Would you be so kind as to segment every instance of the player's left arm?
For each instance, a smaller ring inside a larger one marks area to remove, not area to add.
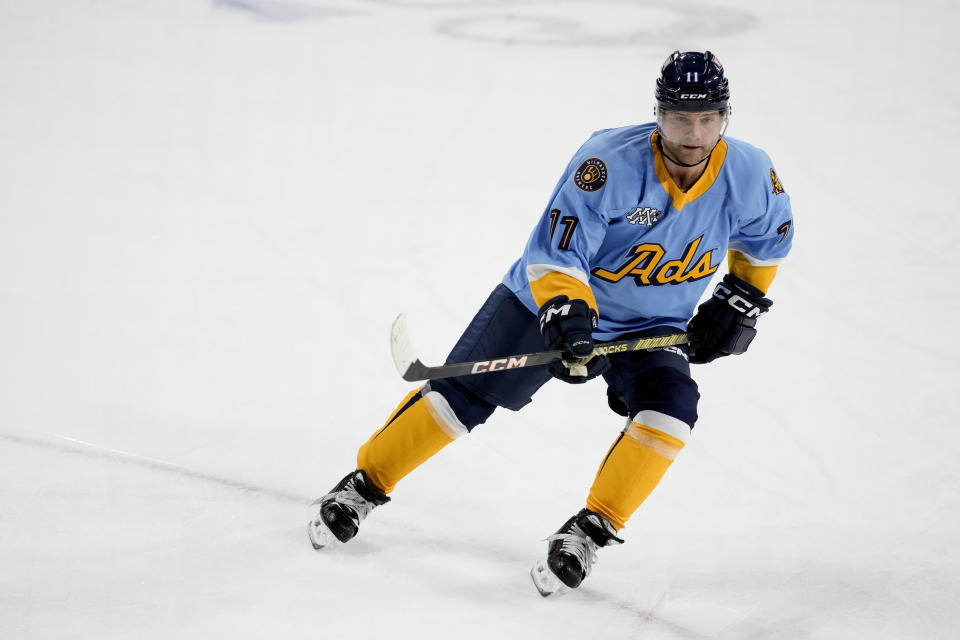
[[[764,196],[753,201],[754,214],[743,216],[731,237],[728,255],[728,273],[717,286],[712,297],[701,305],[688,327],[690,335],[690,362],[695,363],[707,363],[724,356],[744,353],[756,335],[756,324],[758,317],[770,309],[772,302],[766,295],[777,272],[778,265],[788,254],[792,245],[794,226],[789,197],[784,190],[771,164],[768,181],[763,179],[763,187],[755,194]]]
[[[753,202],[754,212],[743,216],[731,237],[728,254],[728,272],[739,279],[745,281],[765,294],[769,289],[776,275],[779,264],[785,259],[791,248],[794,235],[794,225],[790,199],[765,153],[762,157],[767,161],[755,171],[764,173],[758,192],[763,196]]]

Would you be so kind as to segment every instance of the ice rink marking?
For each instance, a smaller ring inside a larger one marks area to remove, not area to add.
[[[60,434],[43,432],[47,437],[62,440],[62,442],[32,436],[15,434],[7,432],[0,432],[0,439],[17,444],[88,457],[109,460],[113,462],[174,474],[233,489],[272,497],[281,501],[308,505],[313,501],[306,497],[274,489],[257,486],[237,480],[217,476],[190,469],[179,465],[87,442]]]

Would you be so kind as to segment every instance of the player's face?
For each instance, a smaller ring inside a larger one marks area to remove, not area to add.
[[[658,112],[657,120],[662,138],[671,156],[682,162],[689,164],[700,162],[708,156],[722,135],[727,119],[719,110],[702,112],[663,110]]]

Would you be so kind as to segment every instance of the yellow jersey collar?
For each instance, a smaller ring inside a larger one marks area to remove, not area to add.
[[[672,200],[674,208],[679,212],[686,205],[704,194],[714,183],[724,162],[727,151],[727,144],[722,138],[717,144],[709,156],[705,170],[695,183],[685,192],[680,189],[670,176],[666,168],[662,154],[657,144],[659,132],[655,131],[651,134],[650,141],[655,163],[655,172],[659,181]]]

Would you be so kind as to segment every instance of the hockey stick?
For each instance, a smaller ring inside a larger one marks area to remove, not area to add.
[[[492,360],[484,360],[436,366],[428,366],[421,362],[412,346],[407,333],[406,316],[401,313],[394,322],[391,331],[391,352],[396,367],[404,380],[411,381],[431,380],[457,376],[478,374],[543,365],[562,360],[563,350],[554,350],[514,355]],[[612,355],[625,352],[684,344],[689,340],[686,332],[661,336],[630,339],[599,344],[594,350],[594,355]]]

